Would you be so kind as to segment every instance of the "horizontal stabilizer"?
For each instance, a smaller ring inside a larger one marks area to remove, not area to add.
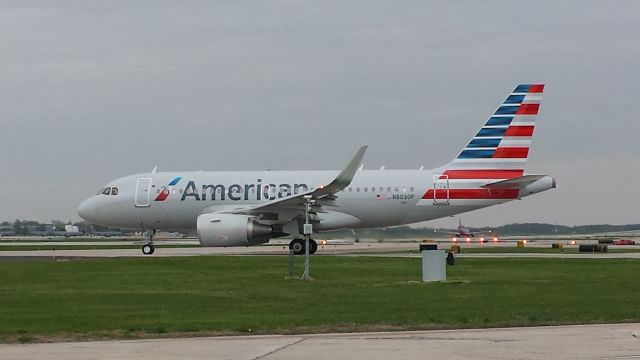
[[[545,175],[525,175],[518,177],[514,178],[490,183],[481,186],[485,188],[496,189],[506,189],[523,188],[547,176]]]

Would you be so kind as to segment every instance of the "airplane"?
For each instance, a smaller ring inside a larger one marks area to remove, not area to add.
[[[420,222],[454,215],[523,198],[556,187],[556,179],[546,175],[525,174],[524,169],[545,84],[519,84],[455,158],[448,163],[435,169],[393,170],[363,170],[360,165],[368,146],[362,146],[342,171],[263,171],[157,172],[157,168],[149,172],[124,177],[111,181],[95,195],[83,201],[78,208],[79,215],[88,222],[125,229],[143,230],[148,236],[142,247],[143,254],[152,254],[154,250],[153,238],[156,231],[197,231],[200,245],[215,247],[247,246],[265,243],[274,238],[293,236],[288,246],[296,255],[305,254],[304,230],[308,205],[309,222],[314,233],[332,230],[395,226]],[[312,238],[309,243],[309,253],[315,253],[318,245]]]
[[[91,235],[95,236],[112,237],[122,236],[122,231],[113,230],[101,231],[97,231],[92,225],[91,227],[90,225],[88,234]]]
[[[443,232],[452,235],[452,242],[457,242],[459,238],[464,239],[469,242],[478,235],[479,237],[479,242],[482,243],[488,242],[490,238],[494,242],[498,242],[499,240],[497,236],[493,234],[475,233],[471,230],[469,228],[465,228],[461,223],[461,219],[459,217],[459,225],[456,232]]]
[[[16,233],[14,231],[8,230],[0,230],[0,237],[11,237],[16,236]]]

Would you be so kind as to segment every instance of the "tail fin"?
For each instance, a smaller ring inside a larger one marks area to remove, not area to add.
[[[544,84],[522,84],[517,86],[480,130],[454,160],[440,169],[449,179],[508,179],[518,177],[523,175],[542,95],[544,88]]]

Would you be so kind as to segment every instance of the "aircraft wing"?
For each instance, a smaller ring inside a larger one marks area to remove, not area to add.
[[[290,222],[292,218],[305,213],[305,197],[309,196],[315,201],[312,207],[312,213],[324,212],[321,206],[330,206],[335,205],[336,194],[349,186],[358,169],[368,147],[363,145],[347,165],[332,182],[327,185],[301,193],[259,204],[220,211],[225,213],[253,215],[268,214],[274,214],[283,215],[278,217]]]

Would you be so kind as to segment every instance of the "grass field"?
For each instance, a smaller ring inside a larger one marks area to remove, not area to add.
[[[448,268],[448,282],[428,284],[420,283],[420,258],[330,257],[312,257],[312,283],[286,278],[287,258],[274,256],[80,260],[74,261],[0,261],[0,340],[5,342],[65,339],[154,337],[164,336],[245,333],[274,333],[451,328],[633,321],[640,321],[640,307],[636,305],[640,294],[640,282],[635,278],[640,269],[640,261],[620,259],[459,259],[457,265]]]

